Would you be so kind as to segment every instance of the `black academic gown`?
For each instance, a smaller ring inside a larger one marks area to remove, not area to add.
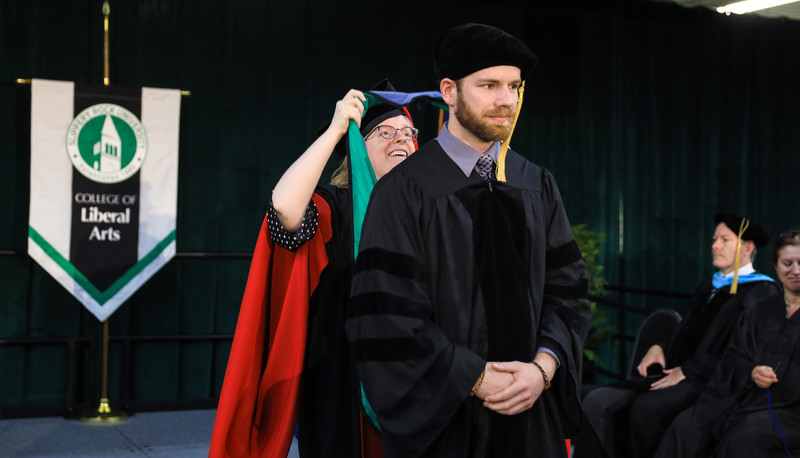
[[[743,309],[751,306],[763,299],[778,292],[777,283],[770,281],[758,281],[739,284],[736,295],[730,294],[730,286],[724,286],[715,292],[711,278],[706,278],[696,289],[689,301],[689,307],[676,336],[670,343],[665,343],[667,366],[672,367],[680,366],[687,380],[700,382],[704,384],[710,380],[718,362],[727,345],[740,318]]]
[[[790,319],[786,320],[786,306],[782,295],[776,294],[746,310],[741,319],[730,344],[711,381],[694,408],[678,417],[670,427],[658,450],[657,457],[708,457],[712,452],[719,457],[745,458],[779,456],[786,456],[781,431],[793,456],[800,456],[800,341],[800,313],[795,313]],[[769,393],[752,382],[751,374],[756,365],[769,365],[776,373],[779,381],[769,388]]]
[[[491,188],[476,174],[466,177],[434,139],[382,178],[374,189],[364,221],[346,328],[358,362],[359,377],[381,425],[384,457],[566,457],[564,438],[574,433],[580,422],[579,390],[582,347],[590,319],[585,266],[571,232],[558,190],[551,174],[509,150],[506,163],[507,183],[492,181]],[[482,406],[482,400],[468,395],[488,361],[532,361],[538,347],[547,347],[556,353],[561,363],[551,388],[527,411],[514,416],[497,415]]]
[[[348,189],[331,186],[320,186],[315,191],[330,205],[333,236],[325,247],[329,262],[319,278],[319,284],[310,299],[306,350],[300,388],[298,420],[298,441],[300,457],[361,457],[360,416],[360,391],[355,371],[355,365],[344,329],[345,316],[353,268],[353,240],[352,195]]]
[[[620,429],[629,431],[628,443],[632,457],[649,457],[655,452],[664,433],[676,416],[694,404],[711,378],[724,351],[730,340],[743,309],[752,306],[762,299],[776,293],[779,289],[773,281],[761,281],[739,284],[737,295],[730,294],[730,286],[725,286],[715,292],[710,277],[701,283],[690,299],[689,308],[677,334],[671,342],[661,344],[666,353],[667,369],[680,366],[686,378],[675,386],[655,391],[645,391],[636,398],[632,405],[629,418]]]

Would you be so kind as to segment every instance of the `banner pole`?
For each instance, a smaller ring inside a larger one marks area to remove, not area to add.
[[[109,40],[109,26],[110,6],[107,0],[105,0],[103,4],[102,10],[104,18],[104,55],[104,72],[103,81],[105,86],[110,86],[110,70],[109,47],[110,49]]]
[[[109,336],[109,317],[103,321],[102,344],[102,357],[101,390],[99,405],[97,409],[85,413],[81,417],[81,421],[95,423],[118,423],[126,420],[128,416],[124,411],[117,409],[111,409],[108,397],[108,358]],[[104,0],[102,10],[104,18],[104,45],[103,49],[104,67],[103,83],[105,87],[110,85],[109,42],[109,25],[110,7],[108,0]]]
[[[109,64],[108,51],[109,47],[108,40],[108,18],[111,14],[111,7],[108,3],[108,0],[103,1],[103,85],[107,86],[111,85],[111,79],[109,75]]]

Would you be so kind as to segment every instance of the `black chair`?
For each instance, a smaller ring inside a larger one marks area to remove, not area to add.
[[[647,317],[638,330],[634,343],[633,349],[626,377],[628,379],[640,378],[636,369],[639,363],[652,345],[659,342],[668,342],[672,340],[676,334],[680,325],[682,317],[678,312],[668,309],[660,309],[651,313]]]
[[[660,309],[647,316],[637,332],[634,342],[632,354],[625,376],[625,380],[632,384],[647,383],[638,373],[636,369],[638,365],[651,346],[660,342],[670,342],[675,336],[679,328],[682,317],[677,311],[666,309]],[[591,427],[582,427],[578,434],[573,438],[574,450],[574,458],[606,458],[606,454]],[[596,385],[584,385],[582,391],[582,397],[600,386]],[[648,372],[654,375],[660,374],[663,369],[659,366],[651,366]],[[588,426],[588,419],[584,418],[582,423]],[[626,381],[620,381],[623,385]]]

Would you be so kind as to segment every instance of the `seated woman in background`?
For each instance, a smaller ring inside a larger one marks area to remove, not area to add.
[[[800,307],[800,231],[781,233],[774,241],[772,261],[785,293],[773,295],[745,311],[732,342],[727,349],[712,381],[695,406],[682,414],[673,422],[659,447],[656,457],[740,457],[745,458],[787,456],[800,456],[800,313],[796,313]]]

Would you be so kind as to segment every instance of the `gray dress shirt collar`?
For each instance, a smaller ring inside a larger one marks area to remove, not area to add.
[[[446,153],[467,176],[471,175],[478,158],[477,156],[482,153],[475,150],[451,134],[448,129],[448,123],[445,123],[436,139],[442,148]],[[485,152],[489,154],[496,164],[498,160],[498,155],[501,143],[495,141]]]

